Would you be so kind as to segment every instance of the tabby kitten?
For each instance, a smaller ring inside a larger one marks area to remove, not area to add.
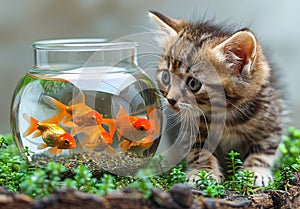
[[[161,91],[170,107],[176,112],[186,110],[190,113],[187,117],[195,118],[199,114],[199,132],[197,139],[193,141],[192,148],[187,155],[187,159],[190,170],[188,174],[191,183],[195,181],[195,174],[202,170],[210,171],[219,183],[226,174],[226,165],[225,160],[227,153],[231,150],[241,153],[240,157],[243,162],[243,168],[255,172],[257,186],[267,185],[272,179],[271,168],[273,164],[276,150],[280,141],[283,124],[283,102],[276,87],[272,70],[255,35],[248,29],[244,29],[234,32],[208,22],[191,23],[180,19],[172,19],[152,10],[148,15],[158,26],[160,32],[159,41],[163,51],[158,67],[157,81]]]

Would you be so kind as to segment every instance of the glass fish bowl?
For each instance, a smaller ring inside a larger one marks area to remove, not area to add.
[[[160,109],[161,105],[157,88],[143,70],[138,67],[136,53],[136,44],[131,42],[113,43],[106,43],[102,40],[88,39],[71,39],[66,40],[55,40],[41,41],[33,43],[34,55],[34,65],[18,83],[11,103],[11,126],[14,139],[20,151],[29,161],[38,166],[43,166],[50,161],[55,161],[72,168],[82,164],[98,169],[102,169],[118,175],[129,176],[135,175],[138,169],[145,167],[155,154],[161,138],[162,122]]]

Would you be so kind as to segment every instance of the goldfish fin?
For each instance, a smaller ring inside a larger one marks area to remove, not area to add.
[[[48,154],[52,157],[56,155],[59,151],[58,150],[56,145],[55,147],[53,147],[48,150]],[[62,150],[61,149],[61,151],[62,151]]]
[[[63,123],[66,127],[71,129],[70,133],[73,137],[74,136],[79,133],[78,130],[79,127],[74,123],[70,121],[69,121],[65,123]]]
[[[120,141],[122,137],[121,133],[119,131],[117,134],[118,141]]]
[[[114,135],[114,134],[116,131],[115,120],[111,118],[103,118],[102,120],[104,121],[102,122],[103,124],[108,126],[110,134],[113,135]]]
[[[109,154],[110,155],[114,155],[118,152],[111,146],[109,144],[105,150],[105,152]]]
[[[119,105],[119,111],[117,115],[117,119],[118,117],[127,116],[125,115],[129,116],[128,115],[125,110],[123,106],[121,105]]]
[[[155,109],[153,110],[149,113],[149,115],[150,121],[152,125],[152,126],[154,129],[152,131],[152,135],[151,133],[153,140],[159,136],[160,135],[161,127],[161,121],[159,116],[160,116],[161,112],[159,110]]]
[[[89,130],[85,130],[85,126],[84,125],[82,126],[74,126],[72,131],[74,131],[72,132],[76,134],[81,133],[85,133]]]
[[[84,147],[88,147],[87,148],[96,146],[98,141],[100,132],[99,132],[97,127],[96,126],[97,130],[94,130],[94,128],[88,130],[91,130],[87,133],[83,133],[87,136],[82,140],[81,140],[80,144]]]
[[[28,121],[29,122],[29,126],[27,130],[23,133],[24,138],[25,137],[30,135],[37,130],[38,122],[36,119],[30,116],[26,113],[23,114],[24,119]]]
[[[116,117],[117,120],[122,120],[123,123],[131,123],[130,118],[129,120],[129,116],[122,105],[119,105],[120,107],[119,111]]]
[[[66,116],[60,121],[64,124],[65,124],[73,119],[73,116],[70,114],[66,114]]]
[[[33,135],[33,138],[37,138],[41,136],[43,134],[39,131],[37,132]]]
[[[78,91],[80,92],[76,95],[77,96],[73,98],[68,104],[68,105],[81,104],[85,104],[85,96],[82,91]]]
[[[56,154],[58,155],[62,154],[62,149],[57,149]]]
[[[148,116],[150,116],[151,112],[155,110],[156,108],[156,106],[154,104],[152,105],[146,109]]]
[[[49,96],[43,96],[42,98],[43,102],[51,107],[56,110],[58,110],[58,114],[56,114],[57,120],[59,121],[63,119],[64,119],[67,114],[66,109],[67,111],[67,105],[64,104],[53,98]]]
[[[116,121],[120,121],[125,124],[131,124],[132,127],[132,121],[131,123],[130,117],[127,113],[122,105],[119,105],[120,107],[119,111],[116,117]],[[122,136],[125,138],[127,138],[122,135],[125,135],[125,132],[121,129],[119,129],[118,132],[117,137],[118,135],[118,140],[121,140]],[[123,131],[123,133],[120,132]]]
[[[48,147],[48,145],[44,143],[42,143],[38,145],[37,149],[44,149]]]
[[[43,121],[41,122],[45,123],[58,124],[59,122],[58,118],[55,114],[54,116],[50,118]]]
[[[144,149],[141,150],[144,150],[149,149],[152,145],[154,141],[150,141],[148,142],[138,144],[140,145],[135,145],[140,147]]]
[[[126,152],[131,146],[131,144],[132,142],[128,140],[126,140],[122,141],[119,145],[119,146],[122,150],[122,152]]]

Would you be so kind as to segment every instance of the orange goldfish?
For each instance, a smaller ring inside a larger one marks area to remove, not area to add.
[[[116,117],[116,119],[107,118],[103,118],[103,124],[106,124],[109,128],[111,134],[114,135],[115,132],[118,131],[118,139],[120,140],[121,136],[131,141],[137,141],[142,139],[150,134],[152,130],[152,126],[150,121],[148,119],[135,116],[129,116],[121,105],[120,104],[120,109]]]
[[[87,139],[92,142],[96,140],[97,136],[100,136],[106,143],[111,144],[112,142],[112,137],[106,133],[101,124],[102,124],[103,119],[102,117],[103,115],[91,108],[85,104],[85,98],[84,93],[80,92],[77,97],[76,97],[67,105],[63,104],[55,99],[49,96],[44,96],[43,101],[47,104],[59,111],[54,117],[58,118],[63,124],[71,129],[71,135],[75,135],[78,133],[84,133],[88,136]],[[87,127],[92,127],[93,131],[92,131]],[[96,130],[98,127],[99,131]],[[93,133],[95,131],[96,135]],[[101,136],[105,135],[105,137]]]
[[[138,146],[144,150],[145,150],[151,147],[155,139],[159,136],[161,129],[160,125],[159,112],[155,110],[155,106],[151,106],[151,107],[147,109],[147,111],[152,128],[152,132],[149,135],[142,139],[138,141],[132,141],[125,139],[119,144],[119,146],[122,150],[123,152],[127,151],[130,147],[137,146]]]
[[[126,112],[122,106],[120,106],[120,109],[117,115],[116,119],[103,118],[103,123],[109,126],[111,134],[114,134],[118,129],[118,139],[120,140],[122,136],[124,139],[119,145],[122,149],[123,152],[127,151],[130,147],[135,146],[139,146],[144,150],[149,148],[153,144],[154,140],[160,132],[160,120],[158,117],[158,112],[154,111],[155,107],[154,105],[147,109],[149,119],[142,118],[135,116],[129,116]]]
[[[27,114],[24,115],[25,118],[30,124],[28,128],[24,133],[25,137],[30,135],[34,132],[36,132],[33,137],[35,138],[41,136],[44,142],[38,146],[38,149],[43,149],[49,147],[53,147],[48,150],[50,156],[58,155],[62,153],[62,149],[72,149],[76,147],[76,140],[68,133],[62,128],[59,126],[57,121],[48,121],[40,122],[34,118],[30,116],[29,118]]]
[[[111,134],[105,130],[102,126],[89,126],[81,129],[80,132],[85,134],[86,136],[87,137],[83,140],[81,142],[82,145],[87,145],[85,144],[93,145],[91,144],[97,145],[97,142],[99,142],[99,139],[104,142],[108,144],[112,144],[113,139]]]
[[[84,93],[80,92],[77,97],[73,100],[67,105],[63,104],[55,99],[49,96],[43,96],[43,101],[55,109],[59,111],[55,116],[59,120],[61,120],[63,124],[66,124],[73,119],[73,123],[74,123],[79,127],[89,126],[100,125],[102,121],[102,114],[99,113],[85,104],[85,98]]]
[[[109,154],[115,154],[116,152],[116,150],[111,146],[113,139],[110,133],[106,131],[103,127],[99,128],[98,126],[89,126],[82,129],[82,133],[84,133],[85,137],[85,138],[80,139],[80,145],[85,148],[87,149],[91,149],[98,152],[105,151]]]

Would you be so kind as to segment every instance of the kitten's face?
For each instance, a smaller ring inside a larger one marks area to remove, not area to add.
[[[205,23],[194,24],[179,20],[171,19],[153,11],[150,16],[160,27],[162,34],[159,41],[164,51],[158,67],[157,81],[160,89],[170,106],[176,111],[186,107],[197,107],[206,113],[212,111],[212,109],[225,108],[230,109],[230,107],[239,105],[250,99],[254,98],[269,75],[269,68],[266,63],[262,61],[264,58],[260,47],[256,40],[255,36],[248,30],[239,31],[235,33],[231,33],[223,30],[215,26]],[[264,70],[259,69],[264,68]]]
[[[176,111],[182,108],[194,106],[198,106],[204,111],[210,111],[210,95],[212,87],[222,87],[220,78],[219,79],[214,67],[206,54],[205,48],[196,47],[194,43],[187,40],[183,39],[175,44],[172,44],[165,52],[164,56],[162,56],[158,67],[157,80],[160,89],[170,106]]]

